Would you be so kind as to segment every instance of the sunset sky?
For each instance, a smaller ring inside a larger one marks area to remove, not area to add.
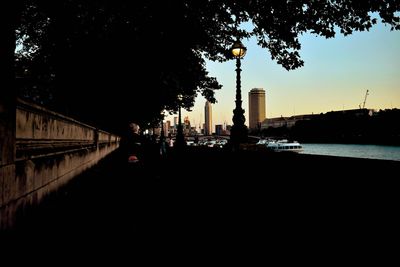
[[[266,114],[267,118],[326,112],[334,110],[349,109],[355,109],[362,105],[367,88],[369,92],[366,103],[366,108],[380,109],[391,108],[400,108],[400,31],[390,31],[390,27],[378,23],[368,32],[356,32],[346,37],[337,33],[335,38],[327,39],[309,34],[303,35],[300,40],[302,45],[300,55],[305,62],[304,66],[296,70],[288,71],[271,59],[268,51],[258,46],[255,39],[243,40],[243,44],[247,47],[247,53],[242,62],[242,94],[243,102],[242,106],[245,110],[246,124],[248,123],[248,92],[253,88],[262,88],[266,90]],[[213,125],[226,123],[231,125],[234,106],[236,77],[235,68],[235,60],[223,63],[207,61],[207,69],[211,76],[215,76],[224,87],[216,93],[217,102],[213,107]],[[204,112],[205,98],[198,96],[192,112],[182,111],[182,116],[189,116],[192,126],[204,122]],[[172,120],[173,116],[169,116],[166,120]]]

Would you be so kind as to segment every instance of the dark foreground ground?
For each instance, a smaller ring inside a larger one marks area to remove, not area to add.
[[[246,152],[234,153],[215,150],[192,150],[180,155],[170,153],[166,159],[151,158],[144,166],[126,166],[120,155],[116,152],[57,192],[48,196],[40,206],[29,209],[19,220],[14,230],[2,233],[3,245],[11,241],[17,244],[30,244],[33,248],[38,240],[55,247],[72,242],[72,249],[79,247],[102,248],[95,253],[105,253],[108,248],[129,247],[130,255],[140,254],[140,251],[174,250],[173,255],[217,255],[226,250],[239,254],[248,249],[255,253],[284,253],[288,251],[303,251],[307,254],[330,255],[355,255],[356,251],[364,250],[364,254],[383,248],[390,254],[389,240],[397,233],[398,193],[397,183],[400,162],[330,157],[295,154],[273,154],[258,152]],[[299,257],[303,254],[290,252],[290,257]]]

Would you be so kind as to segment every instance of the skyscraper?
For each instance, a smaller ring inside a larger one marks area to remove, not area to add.
[[[254,130],[258,128],[258,123],[261,123],[266,117],[266,109],[265,94],[265,90],[261,88],[254,88],[250,90],[249,95],[249,128]]]
[[[205,120],[204,135],[211,135],[212,133],[212,110],[211,103],[208,101],[206,101],[205,106]]]

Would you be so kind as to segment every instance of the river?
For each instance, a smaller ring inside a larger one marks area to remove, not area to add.
[[[353,144],[324,144],[306,143],[302,143],[304,151],[300,153],[309,154],[339,156],[345,157],[366,158],[376,159],[391,160],[400,161],[400,146],[371,145]]]

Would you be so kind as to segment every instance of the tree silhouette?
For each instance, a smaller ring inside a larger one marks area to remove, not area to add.
[[[400,0],[366,1],[272,1],[252,0],[248,1],[206,0],[202,1],[188,0],[162,1],[95,0],[91,1],[77,0],[41,0],[16,1],[8,16],[14,19],[8,20],[4,32],[16,31],[19,47],[16,64],[19,80],[20,95],[38,99],[60,110],[100,125],[111,127],[132,119],[141,122],[148,122],[157,118],[162,110],[176,111],[178,106],[177,94],[182,94],[184,98],[184,108],[193,107],[195,96],[199,93],[215,103],[214,94],[221,86],[215,78],[209,76],[205,68],[205,58],[222,62],[230,59],[229,48],[237,38],[256,37],[260,46],[264,47],[274,60],[288,70],[300,67],[304,64],[299,55],[301,47],[299,36],[305,33],[311,33],[328,38],[334,37],[337,29],[345,35],[370,29],[378,20],[370,15],[375,13],[395,30],[400,30],[399,17],[395,15],[400,9]],[[0,47],[2,53],[9,55],[15,51],[11,45]],[[253,22],[254,28],[248,31],[239,27],[244,22]],[[13,67],[8,62],[5,66]],[[3,45],[8,41],[2,39]]]

